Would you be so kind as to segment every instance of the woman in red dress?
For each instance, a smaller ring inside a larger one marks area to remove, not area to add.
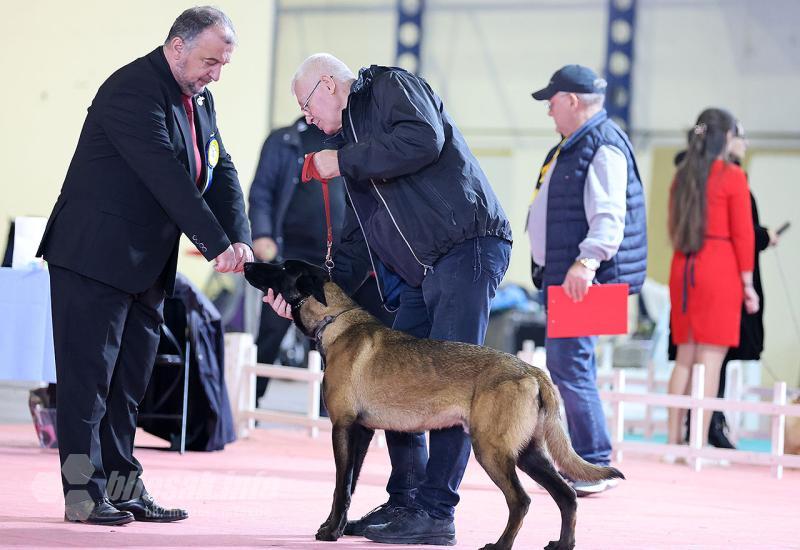
[[[754,233],[747,180],[741,168],[726,161],[728,145],[735,131],[735,120],[727,111],[711,108],[701,113],[694,128],[690,133],[686,157],[679,167],[672,185],[669,210],[669,232],[674,250],[670,273],[671,323],[673,339],[678,348],[675,364],[668,386],[669,394],[689,394],[692,364],[703,364],[705,368],[704,391],[706,397],[716,397],[721,365],[728,348],[738,346],[742,302],[749,313],[759,309],[759,299],[753,287]],[[683,409],[670,408],[668,419],[668,443],[683,444],[682,430],[687,412]],[[711,415],[709,411],[704,414],[703,434],[706,439]]]

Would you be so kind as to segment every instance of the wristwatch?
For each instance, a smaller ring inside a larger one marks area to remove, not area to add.
[[[581,258],[576,261],[588,269],[593,271],[597,271],[600,267],[600,263],[598,260],[591,258]]]

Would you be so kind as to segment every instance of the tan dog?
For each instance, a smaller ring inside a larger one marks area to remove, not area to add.
[[[507,526],[498,541],[483,548],[510,549],[531,503],[520,482],[516,470],[517,466],[548,491],[559,507],[562,519],[560,539],[545,546],[550,550],[574,548],[577,501],[573,488],[557,473],[550,456],[571,479],[591,481],[625,477],[616,468],[595,466],[581,459],[572,449],[559,418],[559,398],[546,374],[509,354],[476,345],[416,338],[387,328],[348,298],[338,286],[328,281],[324,270],[303,262],[290,260],[282,264],[245,264],[245,276],[251,284],[264,291],[270,287],[291,304],[294,321],[304,333],[315,340],[325,363],[324,398],[333,426],[333,444],[336,467],[336,485],[331,512],[316,534],[318,540],[337,540],[343,533],[351,498],[374,429],[417,432],[462,425],[470,434],[476,458],[505,497],[510,511]]]

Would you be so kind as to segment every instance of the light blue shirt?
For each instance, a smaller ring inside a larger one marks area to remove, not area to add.
[[[591,258],[600,261],[609,260],[616,254],[623,239],[626,212],[627,172],[627,161],[625,155],[617,147],[606,145],[599,147],[588,169],[584,189],[584,209],[589,229],[586,237],[579,245],[580,253],[576,260],[580,258]],[[556,168],[557,158],[547,172],[540,188],[529,208],[527,227],[532,257],[535,263],[542,266],[546,265],[547,198],[550,179]]]

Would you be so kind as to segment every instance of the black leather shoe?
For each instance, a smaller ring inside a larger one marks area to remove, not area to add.
[[[419,544],[449,546],[456,544],[454,523],[452,519],[438,519],[431,516],[425,511],[417,508],[403,508],[392,520],[385,524],[377,526],[370,526],[365,529],[364,536],[368,539],[379,543],[400,544]]]
[[[117,508],[131,513],[136,521],[153,522],[171,522],[188,519],[188,511],[181,509],[166,509],[157,504],[148,493],[144,493],[141,497],[124,501],[114,502],[113,505]]]
[[[372,526],[382,525],[389,522],[393,518],[394,518],[402,507],[397,505],[391,504],[387,502],[377,507],[357,520],[347,522],[344,531],[344,535],[357,536],[364,536],[364,532],[367,527]]]
[[[66,505],[64,519],[65,521],[76,522],[99,525],[122,525],[134,521],[134,515],[127,511],[122,511],[114,506],[106,499],[95,502],[89,500]]]

